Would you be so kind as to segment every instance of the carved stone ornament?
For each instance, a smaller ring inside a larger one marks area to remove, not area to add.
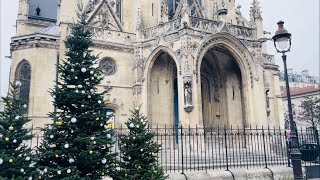
[[[266,108],[267,116],[270,116],[271,112],[270,103],[269,91],[271,90],[267,90],[266,93]]]
[[[234,45],[234,48],[236,48],[242,57],[242,60],[244,64],[248,67],[248,72],[245,73],[248,73],[248,77],[250,81],[251,88],[253,88],[253,84],[254,80],[256,74],[254,74],[253,68],[250,62],[251,61],[246,54],[245,51],[248,51],[242,46]],[[231,40],[227,38],[221,37],[217,36],[219,37],[212,38],[204,42],[198,50],[198,54],[197,52],[196,55],[197,55],[195,59],[196,61],[196,65],[195,69],[198,69],[200,64],[199,63],[199,58],[200,54],[199,52],[201,52],[208,46],[211,44],[220,43],[225,43],[231,45],[235,43]]]
[[[184,88],[184,108],[186,112],[191,112],[193,109],[193,102],[192,97],[193,99],[192,86],[192,78],[191,76],[187,76],[183,78]]]
[[[264,84],[266,95],[266,108],[267,116],[269,116],[271,112],[270,103],[270,99],[269,95],[270,89],[270,81],[268,77],[267,78],[266,73],[264,69],[263,72],[263,76]]]
[[[134,70],[138,68],[139,68],[143,70],[145,65],[145,59],[143,55],[143,47],[137,46],[136,48],[135,46],[134,53],[134,59],[133,63],[132,70]]]
[[[135,86],[134,84],[133,91],[133,95],[141,95],[142,91],[142,86],[140,84],[136,84]]]
[[[103,0],[90,0],[84,10],[84,14],[85,13],[89,16],[87,20],[90,26],[95,27],[112,30],[119,31],[123,31],[123,28],[118,16],[116,14],[113,8],[110,3],[111,3],[111,1]]]
[[[136,26],[136,30],[140,31],[141,30],[143,29],[143,22],[142,15],[140,7],[137,12]]]
[[[160,13],[161,23],[167,22],[168,18],[168,7],[167,0],[162,0],[161,2]]]

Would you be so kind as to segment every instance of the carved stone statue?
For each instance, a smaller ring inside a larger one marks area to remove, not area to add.
[[[185,90],[184,88],[185,96],[185,105],[192,105],[192,88],[190,83],[185,83]]]
[[[267,116],[270,116],[271,110],[270,106],[270,102],[269,91],[271,90],[267,90],[266,93],[266,106]]]

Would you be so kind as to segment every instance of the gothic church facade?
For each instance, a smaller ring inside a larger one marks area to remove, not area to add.
[[[262,18],[258,0],[252,0],[252,6],[250,10],[250,19],[245,19],[241,13],[240,8],[235,6],[235,0],[45,0],[20,0],[17,24],[17,33],[12,39],[11,45],[12,63],[11,67],[10,82],[21,80],[20,96],[29,102],[28,114],[33,120],[34,127],[41,127],[50,121],[47,116],[48,112],[54,111],[52,100],[48,90],[53,87],[59,75],[56,64],[63,63],[65,48],[64,41],[70,32],[69,25],[77,20],[76,11],[80,8],[87,16],[87,20],[92,30],[94,43],[93,49],[94,54],[99,54],[100,59],[97,65],[105,71],[105,78],[99,88],[108,92],[104,98],[107,102],[106,113],[115,113],[115,126],[118,127],[126,121],[130,115],[130,110],[136,105],[142,104],[142,111],[148,116],[151,127],[177,127],[178,125],[194,127],[216,128],[223,125],[245,127],[252,125],[263,125],[278,126],[283,124],[281,119],[282,109],[281,100],[276,97],[280,95],[279,86],[279,70],[272,55],[267,54],[265,45],[261,43],[260,39],[265,37]]]

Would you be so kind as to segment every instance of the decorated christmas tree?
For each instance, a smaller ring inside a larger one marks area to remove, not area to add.
[[[121,167],[120,174],[116,179],[129,180],[159,180],[166,179],[163,169],[158,165],[157,160],[157,154],[159,151],[160,145],[154,141],[155,133],[148,130],[148,126],[147,121],[145,116],[140,113],[140,108],[136,108],[132,113],[131,118],[126,123],[129,133],[121,137],[121,144],[120,149],[122,153],[120,167]]]
[[[98,57],[90,54],[93,51],[88,49],[93,45],[92,34],[83,15],[79,15],[79,21],[75,24],[71,25],[71,32],[65,42],[67,50],[65,54],[67,58],[59,67],[59,71],[60,79],[56,86],[51,93],[54,99],[54,105],[57,110],[49,115],[53,119],[53,123],[46,126],[44,130],[44,140],[39,149],[39,160],[38,164],[41,175],[45,180],[49,178],[62,180],[63,179],[102,179],[103,176],[112,176],[116,168],[116,154],[112,153],[113,138],[114,132],[109,127],[109,118],[105,112],[106,105],[103,99],[105,92],[98,93],[97,85],[103,80],[102,71],[94,66],[97,62]]]
[[[22,180],[31,179],[35,178],[36,171],[34,166],[35,162],[34,155],[31,150],[26,144],[32,137],[25,125],[30,121],[25,113],[27,108],[27,104],[22,100],[18,96],[20,81],[15,84],[11,84],[11,92],[9,96],[2,98],[5,106],[4,112],[0,112],[0,179],[9,179]]]

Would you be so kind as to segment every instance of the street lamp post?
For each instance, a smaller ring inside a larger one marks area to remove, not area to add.
[[[290,129],[291,133],[290,137],[291,141],[291,147],[290,156],[293,168],[294,179],[297,180],[301,180],[303,179],[301,163],[301,154],[298,148],[298,144],[297,131],[296,126],[294,122],[293,117],[291,102],[291,98],[289,84],[287,69],[287,62],[286,64],[287,57],[285,53],[290,51],[291,45],[291,34],[283,27],[284,21],[280,21],[276,24],[278,24],[278,29],[273,37],[274,45],[278,53],[282,53],[282,57],[284,65],[285,79],[286,85],[286,89],[288,105],[288,109],[290,124]]]

